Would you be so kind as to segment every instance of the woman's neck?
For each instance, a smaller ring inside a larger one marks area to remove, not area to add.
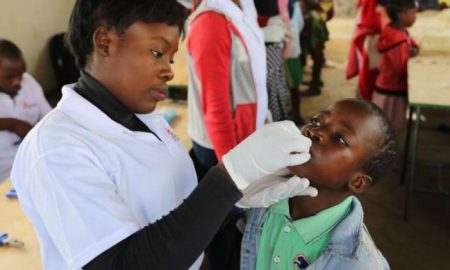
[[[350,192],[338,193],[335,191],[328,192],[330,191],[319,190],[319,193],[317,197],[310,197],[302,196],[294,197],[289,200],[290,215],[293,220],[297,220],[303,218],[312,216],[326,209],[334,206],[340,203],[346,198],[352,194]]]

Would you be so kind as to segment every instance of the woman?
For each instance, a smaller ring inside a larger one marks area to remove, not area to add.
[[[175,1],[137,0],[132,1],[114,0],[77,0],[72,12],[68,33],[68,41],[83,74],[77,84],[64,86],[62,101],[27,136],[20,147],[14,164],[11,178],[20,198],[20,203],[33,224],[40,241],[45,269],[179,269],[198,269],[201,254],[228,212],[241,197],[253,198],[254,204],[263,205],[273,201],[273,194],[264,189],[251,193],[247,188],[248,184],[257,185],[260,178],[283,167],[306,162],[309,158],[309,140],[301,136],[289,122],[266,126],[224,156],[224,162],[211,169],[198,186],[195,172],[191,160],[179,141],[161,115],[153,112],[157,103],[167,96],[167,82],[174,77],[170,64],[177,49],[179,36],[186,16],[186,10]],[[301,188],[298,181],[279,182],[273,181],[272,186],[284,188],[285,192],[277,193],[275,199],[295,195],[289,189],[296,187],[298,193],[309,193],[309,189]]]
[[[192,139],[193,147],[191,152],[196,168],[197,174],[200,178],[228,152],[253,132],[265,124],[268,111],[266,83],[266,59],[263,35],[257,23],[257,16],[253,0],[203,0],[190,17],[187,39],[189,78],[188,100],[189,118],[189,134]],[[238,260],[241,238],[241,234],[233,222],[240,217],[241,211],[234,208],[228,217],[226,223],[214,238],[206,250],[207,261],[209,270],[231,270],[239,268],[239,264],[235,264]]]
[[[263,31],[267,58],[267,79],[268,105],[273,121],[282,121],[290,118],[292,107],[289,89],[288,89],[286,72],[284,66],[284,61],[283,57],[290,53],[290,42],[292,35],[288,15],[288,1],[274,0],[262,1],[254,1],[258,16],[258,22]]]
[[[268,111],[266,83],[266,58],[263,35],[257,23],[256,16],[256,11],[252,0],[204,0],[190,17],[187,39],[189,78],[188,104],[189,112],[189,133],[193,142],[193,151],[200,165],[207,169],[215,165],[225,154],[258,128],[265,124]]]

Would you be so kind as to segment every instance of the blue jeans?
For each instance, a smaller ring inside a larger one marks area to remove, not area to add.
[[[193,151],[195,154],[200,164],[201,165],[207,170],[216,165],[218,162],[216,155],[213,149],[206,148],[200,145],[193,141]]]

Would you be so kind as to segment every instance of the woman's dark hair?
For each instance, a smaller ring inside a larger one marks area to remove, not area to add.
[[[111,27],[115,29],[118,34],[124,34],[128,27],[138,20],[147,23],[165,23],[171,26],[178,26],[180,33],[184,33],[184,23],[190,12],[175,0],[77,0],[72,11],[69,23],[69,28],[65,38],[71,51],[75,57],[77,66],[81,69],[85,67],[88,56],[93,52],[93,35],[96,29],[100,26]]]
[[[366,159],[361,168],[376,182],[384,176],[392,167],[398,155],[398,150],[397,137],[393,128],[389,120],[378,106],[372,102],[360,99],[347,99],[339,102],[354,102],[370,110],[373,116],[377,119],[378,125],[378,138],[373,146],[374,151],[372,155]]]
[[[21,51],[18,47],[17,45],[10,41],[9,40],[0,38],[0,57],[3,57],[11,59],[23,59],[23,56]]]
[[[417,4],[416,0],[389,0],[387,3],[386,7],[386,11],[389,18],[394,22],[398,20],[398,14],[409,9],[417,8]]]

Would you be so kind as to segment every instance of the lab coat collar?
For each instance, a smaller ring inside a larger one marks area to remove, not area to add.
[[[82,126],[103,137],[117,137],[125,133],[128,134],[133,134],[134,132],[114,121],[99,109],[73,90],[75,84],[67,85],[62,87],[62,98],[56,108],[64,113]]]

